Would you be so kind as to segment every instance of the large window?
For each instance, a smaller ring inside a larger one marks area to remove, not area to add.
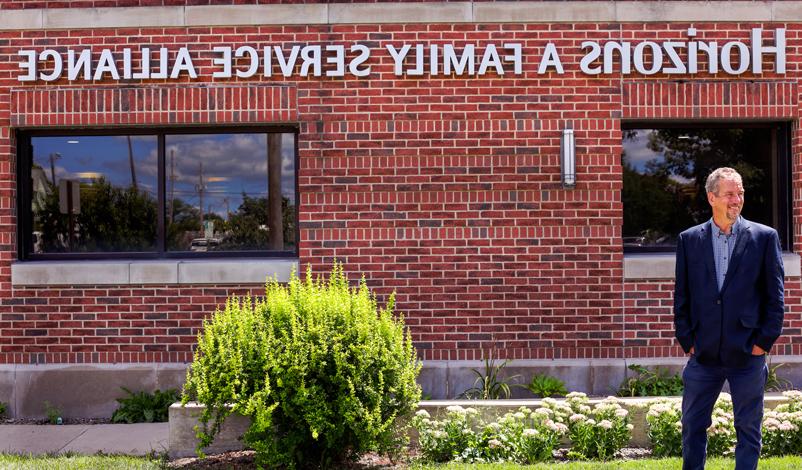
[[[744,218],[777,228],[783,248],[788,249],[790,237],[790,179],[789,132],[787,123],[664,125],[633,123],[623,128],[623,200],[624,216],[623,241],[625,251],[674,251],[678,234],[685,229],[710,219],[711,213],[704,186],[708,174],[719,166],[734,167],[743,176],[745,191]]]
[[[34,132],[20,134],[20,170],[21,258],[26,259],[54,259],[128,257],[155,258],[161,257],[262,255],[293,256],[297,254],[296,138],[290,130],[237,130],[228,131],[158,131],[139,133],[123,130],[118,132],[61,134]]]

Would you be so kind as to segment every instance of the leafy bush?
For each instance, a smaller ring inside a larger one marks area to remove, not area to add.
[[[475,409],[450,406],[442,420],[432,420],[428,412],[422,410],[417,413],[412,422],[419,434],[419,442],[422,458],[426,461],[439,462],[456,461],[469,463],[513,461],[520,464],[528,464],[551,459],[560,439],[569,430],[564,424],[556,422],[552,419],[553,412],[546,408],[539,408],[533,411],[524,407],[515,412],[507,413],[495,422],[485,423]]]
[[[609,397],[585,413],[577,413],[569,416],[569,434],[572,444],[569,456],[581,459],[597,459],[606,460],[611,458],[621,450],[630,439],[633,425],[629,423],[628,411],[620,406],[618,400],[614,397]],[[581,407],[581,400],[574,400]],[[585,405],[581,410],[585,410],[589,407]]]
[[[557,378],[544,374],[536,374],[527,386],[527,389],[537,397],[543,397],[541,398],[560,396],[565,396],[568,392],[563,381]]]
[[[658,367],[653,372],[645,367],[637,364],[632,364],[627,368],[635,372],[634,376],[626,378],[621,385],[618,392],[618,396],[638,397],[651,396],[673,396],[682,395],[683,391],[683,387],[682,378],[676,374],[671,375],[668,370]]]
[[[198,451],[209,444],[228,414],[238,412],[251,418],[251,424],[244,437],[245,443],[256,451],[256,465],[295,467],[330,466],[368,451],[391,451],[397,444],[399,418],[413,411],[421,395],[416,380],[420,367],[409,333],[404,330],[403,319],[393,318],[394,294],[383,309],[379,309],[364,280],[355,288],[350,288],[341,266],[336,263],[328,280],[312,277],[310,268],[303,282],[293,273],[287,286],[268,281],[265,299],[231,299],[204,324],[193,363],[188,373],[183,402],[195,399],[207,406],[202,415]]]
[[[144,391],[134,392],[124,387],[120,387],[129,396],[116,399],[120,406],[114,412],[110,420],[114,423],[167,422],[168,418],[169,406],[178,400],[179,394],[177,390],[169,389],[165,391],[157,390],[152,394]]]
[[[0,402],[0,418],[4,418],[7,411],[7,404],[4,402]]]
[[[652,446],[652,455],[655,457],[674,457],[682,455],[682,444],[681,409],[679,401],[662,399],[651,401],[649,407],[646,417],[647,427],[647,434]]]

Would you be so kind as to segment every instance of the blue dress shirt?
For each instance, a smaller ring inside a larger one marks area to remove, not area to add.
[[[712,243],[717,282],[719,291],[721,291],[737,238],[740,220],[740,216],[732,226],[729,234],[724,233],[711,219],[710,224],[712,232]]]

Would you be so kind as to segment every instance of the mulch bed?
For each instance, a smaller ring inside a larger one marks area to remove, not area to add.
[[[194,470],[250,470],[256,468],[254,458],[255,452],[250,450],[225,453],[207,456],[205,459],[191,458],[176,459],[167,463],[167,467],[171,469]],[[355,470],[391,470],[408,468],[406,464],[395,464],[391,462],[387,458],[374,454],[367,454],[357,462],[341,466],[340,468]]]
[[[246,450],[207,456],[205,459],[191,458],[176,459],[167,463],[167,467],[171,469],[194,470],[225,470],[229,469],[240,470],[251,470],[256,468],[254,457],[254,451]],[[406,469],[410,466],[406,462],[394,463],[385,457],[374,454],[366,454],[358,462],[339,467],[350,470],[397,470]],[[618,458],[624,460],[643,459],[651,456],[651,450],[640,448],[623,448]],[[567,449],[561,449],[555,452],[556,461],[566,461]]]
[[[51,424],[48,419],[44,418],[37,419],[31,418],[14,418],[12,419],[0,419],[0,425],[49,425]],[[112,422],[109,418],[63,418],[62,424],[67,425],[84,425],[109,424]]]

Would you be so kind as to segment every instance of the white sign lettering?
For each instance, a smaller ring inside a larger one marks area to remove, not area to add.
[[[193,61],[193,55],[187,46],[171,52],[167,47],[113,50],[69,49],[19,50],[17,81],[24,82],[68,80],[73,81],[130,80],[198,78],[200,72],[219,79],[263,77],[366,77],[381,60],[371,61],[373,54],[385,54],[384,63],[392,63],[393,74],[399,77],[442,76],[446,77],[523,74],[524,50],[521,43],[485,44],[420,44],[386,44],[384,49],[371,49],[365,45],[294,45],[286,48],[279,45],[267,45],[257,48],[246,44],[238,47],[220,46],[212,47],[211,70],[198,70]],[[547,43],[530,62],[537,66],[537,75],[564,74],[566,70],[577,70],[588,75],[616,74],[629,75],[635,73],[647,76],[657,74],[690,75],[699,74],[699,63],[707,64],[704,73],[738,75],[746,73],[762,74],[764,61],[772,63],[776,74],[786,74],[786,33],[784,28],[774,29],[773,45],[768,44],[762,28],[752,28],[749,41],[731,41],[725,42],[696,40],[697,30],[690,27],[687,31],[688,40],[647,41],[583,41],[580,46],[579,64],[563,62],[556,44]],[[570,51],[572,61],[577,51]]]

